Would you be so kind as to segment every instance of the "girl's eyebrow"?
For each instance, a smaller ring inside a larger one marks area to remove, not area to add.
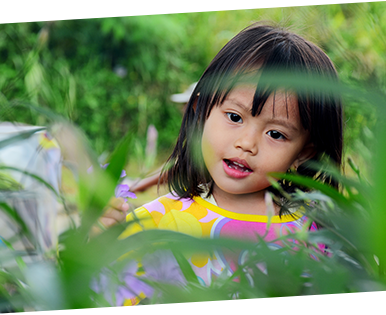
[[[232,99],[229,99],[229,101],[233,103],[235,105],[239,107],[243,110],[247,112],[252,112],[252,108],[250,108],[242,104],[236,100]]]

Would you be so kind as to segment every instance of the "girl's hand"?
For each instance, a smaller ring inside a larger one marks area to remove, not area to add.
[[[110,200],[109,207],[105,212],[99,219],[97,224],[93,227],[92,232],[93,235],[96,235],[102,232],[103,229],[106,229],[120,222],[125,221],[126,216],[129,209],[129,204],[125,202],[122,197],[116,198],[115,197]]]

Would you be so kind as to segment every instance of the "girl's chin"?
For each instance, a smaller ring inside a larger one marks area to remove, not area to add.
[[[215,186],[213,190],[214,195],[215,194],[218,193],[237,196],[238,197],[250,195],[254,195],[258,196],[262,194],[264,195],[265,194],[266,188],[264,188],[260,190],[251,190],[246,188],[244,189],[240,188],[236,189],[233,187],[223,187]]]

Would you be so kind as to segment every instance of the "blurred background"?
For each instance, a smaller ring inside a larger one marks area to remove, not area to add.
[[[386,90],[386,2],[375,2],[264,9],[155,15],[40,22],[0,24],[0,193],[1,212],[20,228],[8,238],[1,226],[0,250],[11,249],[13,255],[0,254],[0,263],[16,260],[15,270],[9,273],[0,270],[0,310],[44,310],[101,306],[90,296],[88,285],[93,273],[115,260],[99,253],[112,248],[109,230],[94,242],[85,242],[93,224],[102,213],[114,191],[123,167],[127,175],[124,180],[131,185],[137,180],[155,173],[166,160],[172,150],[179,131],[185,100],[176,100],[176,94],[184,93],[200,76],[218,51],[237,33],[255,21],[268,20],[288,28],[319,45],[333,61],[343,82],[355,90],[368,92],[365,98],[345,97],[345,170],[350,178],[359,177],[359,182],[342,179],[347,189],[334,201],[349,200],[335,209],[327,199],[334,221],[328,234],[321,230],[317,241],[329,244],[328,235],[333,241],[334,259],[314,266],[316,275],[313,294],[385,290],[386,274],[386,253],[384,244],[386,219],[384,190],[386,143],[386,130],[379,129]],[[29,231],[42,230],[38,244],[41,248],[40,252],[26,246],[25,252],[15,252],[11,245],[17,244],[18,236]],[[275,291],[252,292],[246,284],[247,297],[299,295],[297,288],[287,293],[288,285],[272,277],[273,286],[279,288]],[[129,199],[132,209],[156,197],[157,191],[154,186],[143,193],[137,193],[137,199]],[[21,168],[24,177],[22,185],[2,169],[8,170],[3,164]],[[52,186],[35,181],[27,188],[25,170],[39,175]],[[367,229],[363,225],[371,204],[379,211]],[[37,271],[26,267],[19,258],[29,257],[31,262],[37,262],[36,253],[41,253]],[[47,191],[49,202],[44,201],[39,194],[28,195],[26,190],[39,188],[37,183]],[[13,143],[19,151],[11,151],[5,164],[1,159]],[[112,162],[106,172],[99,170],[97,164],[105,164],[112,155]],[[381,95],[379,104],[369,100],[372,90]],[[18,132],[12,136],[8,125],[2,122],[18,122],[12,128]],[[205,299],[219,299],[216,294],[210,295],[205,291]],[[351,257],[357,259],[365,268],[357,268]],[[191,298],[191,289],[198,290],[193,283],[185,293]],[[30,127],[21,125],[46,126],[49,131]],[[366,178],[375,183],[374,189],[367,186]],[[345,278],[337,278],[348,270],[352,272]],[[29,214],[17,216],[18,208]],[[130,139],[122,145],[121,140],[128,134]],[[29,283],[30,289],[25,295],[25,283]],[[197,292],[196,300],[202,300],[204,296]],[[28,152],[26,142],[34,144]],[[304,283],[302,277],[297,277],[297,283]],[[272,263],[278,259],[272,252]],[[51,281],[40,281],[46,275]],[[363,217],[352,215],[364,212]],[[378,160],[373,152],[378,149]],[[224,285],[225,296],[229,289]],[[279,283],[287,290],[281,290]]]
[[[87,136],[94,150],[100,155],[110,153],[129,128],[133,134],[136,157],[130,161],[129,169],[131,176],[137,176],[144,159],[148,126],[153,124],[158,131],[157,154],[153,164],[154,168],[159,167],[170,153],[179,130],[183,106],[170,101],[171,94],[182,93],[191,84],[197,81],[208,64],[223,45],[242,29],[255,21],[264,20],[274,21],[293,30],[322,47],[336,65],[342,81],[367,87],[385,90],[386,2],[375,2],[282,8],[209,12],[57,21],[4,24],[0,25],[0,116],[2,121],[16,121],[34,125],[47,125],[51,123],[46,115],[19,105],[21,101],[63,115],[82,129]],[[375,121],[374,109],[350,101],[346,106],[346,152],[360,165],[370,156],[372,131]]]

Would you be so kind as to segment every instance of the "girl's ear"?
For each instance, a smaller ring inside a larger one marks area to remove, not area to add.
[[[292,163],[292,167],[293,167],[296,169],[302,164],[316,155],[316,151],[315,147],[313,143],[309,142],[304,146],[302,150],[299,154],[295,161]]]

